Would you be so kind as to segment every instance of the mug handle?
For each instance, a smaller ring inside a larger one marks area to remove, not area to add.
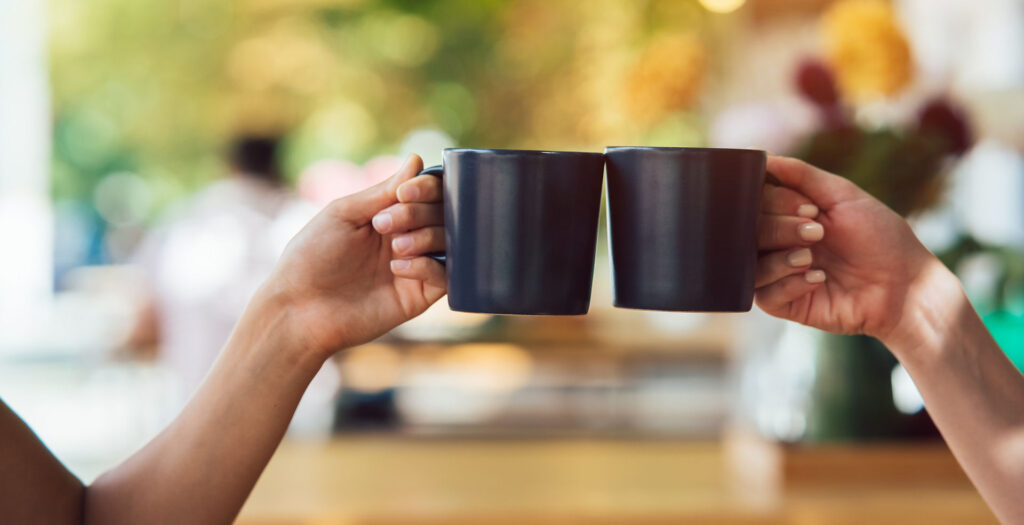
[[[443,165],[436,165],[424,169],[417,174],[417,176],[428,175],[434,176],[443,179]],[[444,265],[446,264],[446,252],[432,252],[424,255]]]

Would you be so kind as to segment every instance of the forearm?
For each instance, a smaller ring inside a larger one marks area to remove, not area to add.
[[[920,290],[909,304],[903,330],[886,342],[907,369],[924,398],[928,411],[963,468],[1000,519],[1008,523],[1024,522],[1024,503],[1020,498],[1024,491],[1024,378],[1002,352],[967,299],[955,277],[943,268],[931,267]]]
[[[298,339],[289,334],[288,309],[271,298],[254,300],[202,385],[176,420],[149,444],[121,465],[99,478],[86,491],[85,516],[89,523],[228,523],[232,521],[276,448],[305,389],[324,361],[315,354],[296,347]]]

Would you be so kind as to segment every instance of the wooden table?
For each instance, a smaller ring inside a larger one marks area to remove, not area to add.
[[[774,494],[739,486],[729,474],[722,445],[715,443],[627,440],[437,440],[390,437],[360,437],[317,443],[285,442],[271,462],[241,514],[238,523],[255,525],[274,524],[345,525],[409,523],[457,524],[670,523],[812,524],[995,523],[995,519],[972,487],[960,478],[929,482],[860,482],[791,487]],[[855,449],[837,454],[858,454]]]

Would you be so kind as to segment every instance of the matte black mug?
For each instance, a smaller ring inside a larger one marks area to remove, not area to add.
[[[679,311],[740,312],[751,310],[757,254],[756,230],[765,173],[766,153],[754,150],[695,148],[609,147],[605,149],[608,184],[608,216],[613,275],[614,305],[627,308]]]
[[[440,259],[446,263],[449,307],[457,311],[503,314],[556,315],[579,315],[588,312],[592,285],[604,160],[601,153],[482,149],[446,149],[443,153],[443,165],[424,169],[421,174],[442,176],[446,251]]]

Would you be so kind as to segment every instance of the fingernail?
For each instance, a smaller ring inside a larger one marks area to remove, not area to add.
[[[798,207],[797,214],[799,217],[810,218],[814,218],[819,214],[819,209],[816,205],[812,204],[803,204]]]
[[[386,233],[390,230],[393,221],[390,213],[381,213],[373,217],[372,222],[373,227],[380,233]]]
[[[812,222],[799,225],[798,232],[801,239],[807,242],[813,242],[820,241],[824,236],[824,228],[820,223]]]
[[[398,198],[403,202],[407,202],[414,201],[420,196],[420,191],[418,187],[410,184],[406,184],[399,187],[398,192]]]
[[[824,271],[820,270],[810,270],[805,273],[805,278],[806,282],[813,284],[821,283],[826,280],[826,275]]]
[[[413,239],[407,235],[395,237],[392,241],[392,247],[393,251],[402,253],[406,252],[412,248],[413,244]]]
[[[402,259],[397,259],[395,260],[391,260],[390,263],[391,269],[394,271],[400,271],[408,269],[412,263],[408,260]]]
[[[812,261],[812,254],[811,250],[807,248],[796,250],[789,253],[786,258],[789,265],[793,267],[800,267],[810,265]]]

